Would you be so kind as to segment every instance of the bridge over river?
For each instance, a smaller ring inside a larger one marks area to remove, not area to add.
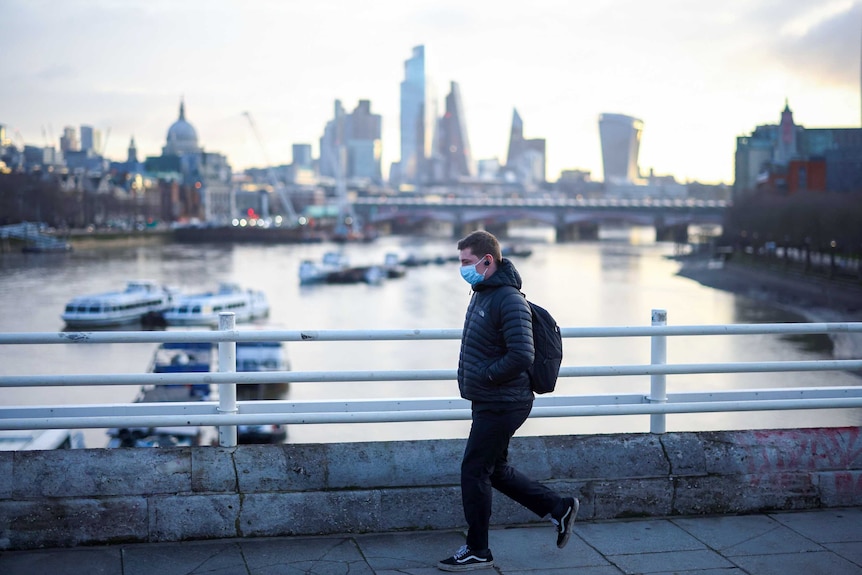
[[[431,196],[419,197],[368,196],[355,198],[352,203],[354,211],[365,222],[382,231],[396,233],[444,223],[452,226],[454,235],[460,237],[480,226],[501,237],[506,237],[508,226],[514,222],[531,222],[552,226],[556,232],[557,241],[571,241],[581,239],[596,239],[600,225],[616,225],[655,226],[657,238],[665,240],[684,238],[689,225],[719,225],[730,203],[725,200],[594,198],[473,198]]]

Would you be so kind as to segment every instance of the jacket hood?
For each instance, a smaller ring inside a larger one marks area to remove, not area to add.
[[[522,284],[521,276],[515,267],[509,259],[503,258],[501,263],[494,274],[488,278],[476,284],[471,288],[475,291],[478,292],[503,286],[510,286],[514,287],[520,291]]]

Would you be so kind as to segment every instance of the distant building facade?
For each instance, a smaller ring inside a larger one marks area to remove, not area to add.
[[[445,100],[445,112],[439,123],[438,154],[441,159],[442,169],[442,181],[447,182],[455,182],[463,178],[474,178],[476,174],[476,169],[474,164],[466,126],[465,114],[459,85],[453,80],[450,84],[450,91]]]
[[[146,158],[144,169],[146,173],[159,181],[162,192],[162,219],[169,221],[199,220],[215,224],[227,224],[234,216],[236,210],[232,187],[232,170],[225,156],[218,153],[206,152],[200,147],[196,130],[186,119],[184,102],[181,101],[178,119],[169,128],[161,156],[151,156]]]
[[[523,122],[517,110],[514,108],[512,119],[506,166],[506,171],[509,178],[527,186],[544,184],[546,180],[546,139],[528,139],[524,138]]]
[[[66,126],[63,131],[63,134],[60,138],[60,148],[63,153],[74,151],[79,151],[80,147],[77,135],[74,128],[70,126]]]
[[[378,184],[382,183],[382,169],[381,165],[382,147],[382,117],[371,112],[371,102],[367,100],[360,100],[354,112],[347,114],[340,100],[336,100],[334,107],[334,118],[327,123],[320,141],[320,175],[336,179],[342,177],[346,180],[362,180]]]
[[[862,128],[808,128],[795,124],[791,110],[786,102],[778,124],[758,125],[750,135],[738,137],[735,152],[735,175],[733,191],[735,197],[761,192],[765,193],[788,194],[807,191],[814,192],[862,192]]]
[[[412,57],[404,63],[405,78],[400,85],[400,119],[401,155],[398,170],[401,184],[418,185],[427,177],[427,162],[433,153],[434,133],[437,118],[436,101],[433,90],[433,83],[427,72],[424,45],[413,47]]]
[[[639,178],[638,157],[643,124],[641,120],[627,115],[606,113],[599,116],[599,127],[604,175],[604,183],[624,184],[637,182]]]
[[[97,154],[102,154],[102,136],[100,131],[91,126],[83,125],[80,128],[80,151],[93,152]]]

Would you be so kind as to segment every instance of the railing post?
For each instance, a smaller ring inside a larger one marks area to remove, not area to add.
[[[218,343],[218,354],[219,372],[236,372],[236,341],[224,341]],[[236,383],[219,383],[219,413],[237,413],[236,392]],[[223,447],[235,447],[237,443],[237,427],[233,425],[218,425],[219,445]],[[220,312],[219,317],[219,331],[232,331],[235,327],[235,314],[231,312]]]
[[[667,337],[663,335],[651,335],[651,365],[665,365],[667,360]],[[647,398],[650,403],[666,403],[667,399],[666,390],[666,374],[652,374],[650,394]],[[656,434],[662,434],[666,432],[666,414],[650,414],[650,432]],[[667,314],[666,310],[653,309],[651,316],[651,326],[667,326]]]

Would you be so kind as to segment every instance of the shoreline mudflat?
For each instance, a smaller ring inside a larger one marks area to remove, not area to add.
[[[793,313],[813,323],[829,323],[862,322],[862,284],[856,286],[772,270],[763,270],[739,263],[718,261],[705,257],[692,256],[679,259],[682,265],[677,275],[693,280],[703,285],[759,301],[764,301]],[[862,359],[862,333],[831,334],[834,346],[833,354],[836,359]]]

